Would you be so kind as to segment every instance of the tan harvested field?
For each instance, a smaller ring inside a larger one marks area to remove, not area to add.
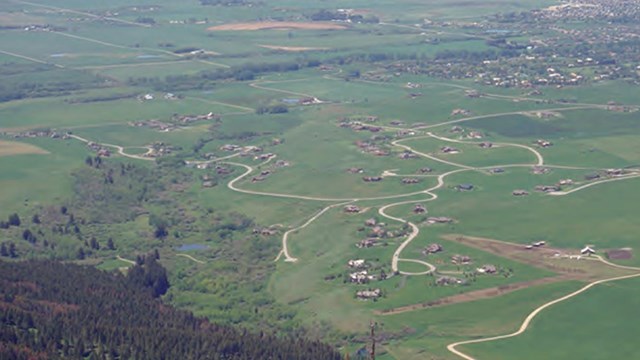
[[[49,152],[36,146],[29,144],[19,142],[11,141],[0,141],[0,157],[5,156],[19,155],[30,154],[48,154]]]
[[[260,44],[259,46],[264,48],[276,50],[280,50],[292,52],[312,51],[319,50],[327,50],[330,48],[320,47],[303,47],[287,46],[265,45]]]
[[[442,298],[434,301],[415,304],[389,309],[375,311],[378,315],[393,315],[413,311],[421,310],[435,307],[446,306],[460,303],[492,298],[500,296],[522,289],[530,287],[562,281],[571,280],[569,276],[557,276],[549,277],[506,285],[473,291]]]
[[[503,257],[563,275],[573,280],[588,281],[593,281],[608,277],[627,273],[626,271],[611,267],[598,261],[589,261],[586,256],[581,256],[582,260],[568,258],[573,255],[574,257],[580,255],[579,249],[562,249],[554,248],[548,245],[538,248],[527,250],[524,245],[511,243],[499,240],[451,234],[443,236],[443,238],[494,254]]]
[[[210,27],[206,30],[213,31],[244,31],[267,30],[271,29],[282,30],[288,29],[311,30],[337,30],[348,28],[344,25],[328,22],[285,22],[267,21],[265,22],[257,22],[239,23],[227,24]]]
[[[28,15],[22,13],[16,12],[0,12],[0,26],[14,26],[37,25],[41,25],[45,24],[47,20],[41,17]]]

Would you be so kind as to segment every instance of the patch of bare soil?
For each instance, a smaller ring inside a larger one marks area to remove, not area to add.
[[[254,22],[240,23],[226,24],[210,27],[206,30],[213,31],[249,31],[273,29],[282,30],[294,29],[307,30],[339,30],[347,28],[345,25],[338,24],[330,22],[292,22],[267,21],[263,22]]]
[[[292,52],[314,51],[321,50],[327,50],[330,48],[322,47],[303,47],[287,46],[265,45],[261,44],[258,46],[265,48],[275,50],[280,50]]]
[[[19,142],[11,141],[0,141],[0,157],[5,156],[19,155],[28,154],[48,154],[49,152],[36,146],[29,144]]]

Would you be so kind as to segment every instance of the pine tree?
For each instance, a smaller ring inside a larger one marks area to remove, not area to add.
[[[8,257],[9,256],[9,252],[7,248],[5,243],[2,243],[0,246],[0,256],[4,257]]]
[[[81,260],[85,259],[86,255],[84,250],[81,246],[76,253],[76,258],[79,260]]]
[[[17,213],[11,214],[8,219],[8,221],[9,225],[14,226],[20,226],[21,222],[19,215]]]
[[[15,245],[14,243],[9,243],[9,247],[8,251],[9,255],[10,258],[14,258],[18,257]]]
[[[107,244],[107,248],[110,250],[114,250],[116,249],[112,238],[108,238]]]

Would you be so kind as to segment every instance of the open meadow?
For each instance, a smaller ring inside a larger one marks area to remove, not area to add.
[[[246,328],[323,340],[353,359],[369,359],[372,341],[377,344],[377,359],[610,359],[639,357],[631,338],[639,329],[628,317],[638,304],[640,183],[640,64],[631,57],[609,62],[602,48],[569,50],[544,43],[569,39],[583,30],[579,24],[562,22],[560,31],[534,19],[559,1],[387,1],[290,1],[256,2],[248,0],[152,1],[11,0],[0,5],[0,244],[16,251],[1,257],[58,259],[124,272],[143,255],[156,250],[172,284],[164,300],[214,321]],[[371,323],[378,335],[369,337]]]

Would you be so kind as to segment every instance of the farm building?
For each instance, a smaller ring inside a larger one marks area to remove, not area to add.
[[[582,255],[591,255],[596,253],[596,252],[593,248],[589,246],[586,246],[580,251]]]
[[[402,184],[416,184],[420,182],[420,180],[416,178],[403,178],[402,180]]]
[[[479,273],[490,274],[495,274],[497,271],[497,267],[494,265],[490,264],[486,264],[481,267],[475,270]]]
[[[372,238],[368,238],[360,241],[356,244],[356,247],[361,248],[369,248],[374,246],[377,242],[377,240]]]
[[[426,207],[424,205],[420,204],[416,204],[414,207],[413,212],[417,214],[425,213],[426,211]]]
[[[457,148],[452,147],[448,146],[445,146],[440,149],[442,153],[449,154],[456,154],[460,152]]]
[[[344,211],[348,213],[358,213],[360,212],[360,208],[358,206],[350,204],[351,205],[347,205],[344,207]]]
[[[474,189],[474,185],[467,183],[463,184],[460,184],[456,186],[456,189],[460,191],[470,191]]]
[[[429,244],[423,251],[424,254],[430,254],[437,253],[443,251],[443,249],[442,245],[435,243],[431,244]]]
[[[470,257],[465,255],[456,254],[451,257],[451,262],[456,265],[466,265],[472,262]]]
[[[378,288],[371,290],[360,290],[356,292],[356,297],[360,299],[374,299],[378,298],[382,296],[382,291]]]

